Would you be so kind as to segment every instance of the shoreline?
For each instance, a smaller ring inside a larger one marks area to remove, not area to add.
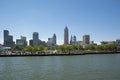
[[[27,57],[32,56],[70,56],[79,55],[83,55],[96,54],[119,54],[120,52],[120,51],[83,51],[85,52],[73,53],[53,53],[55,54],[51,53],[53,54],[50,53],[46,53],[42,54],[44,53],[40,54],[42,53],[38,54],[24,54],[26,53],[22,54],[15,53],[13,54],[0,54],[0,57],[25,57],[29,56]]]

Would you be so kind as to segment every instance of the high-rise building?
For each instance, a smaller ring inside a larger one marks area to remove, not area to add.
[[[33,40],[31,40],[33,39],[29,40],[29,45],[32,46],[33,46]]]
[[[75,45],[76,43],[76,36],[71,36],[70,43],[71,44]]]
[[[120,39],[117,39],[116,41],[117,49],[120,50]]]
[[[38,32],[34,32],[33,35],[33,39],[29,40],[29,45],[32,46],[37,46],[41,45],[46,46],[46,42],[45,41],[41,41],[39,38],[39,33]]]
[[[21,35],[21,39],[17,39],[16,41],[16,45],[23,46],[23,47],[27,46],[27,44],[26,37],[22,36]]]
[[[89,35],[85,35],[84,34],[83,39],[84,44],[90,44],[90,36]]]
[[[9,35],[9,31],[8,30],[4,30],[4,46],[8,47],[12,47],[14,44],[13,40],[13,36]]]
[[[52,38],[48,38],[47,45],[48,47],[52,46],[56,46],[56,33],[55,35],[54,33]]]
[[[5,46],[7,39],[8,41],[9,31],[8,30],[4,30],[4,44]]]
[[[69,31],[67,27],[67,25],[64,30],[64,44],[67,45],[69,44]]]
[[[53,34],[53,44],[56,45],[56,34]]]
[[[33,46],[38,45],[39,45],[39,33],[35,32],[33,34]]]

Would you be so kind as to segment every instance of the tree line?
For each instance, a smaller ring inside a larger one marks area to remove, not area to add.
[[[25,46],[27,47],[17,46],[17,45],[12,47],[11,50],[15,51],[19,51],[32,52],[45,52],[49,50],[53,50],[51,51],[55,50],[63,52],[79,51],[90,51],[88,50],[93,51],[116,51],[117,50],[117,46],[114,44],[106,44],[104,45],[89,45],[82,47],[84,46],[78,45],[60,45],[56,47],[54,46],[50,46],[49,48],[47,47],[41,46],[43,45],[37,46]]]

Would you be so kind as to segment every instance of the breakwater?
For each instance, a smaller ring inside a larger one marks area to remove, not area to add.
[[[65,52],[66,53],[62,52],[53,53],[51,52],[47,53],[49,52],[44,53],[46,52],[42,53],[30,53],[32,52],[26,53],[16,53],[18,52],[14,53],[4,53],[0,54],[0,57],[15,57],[24,56],[22,57],[27,56],[68,56],[77,55],[81,55],[94,54],[116,54],[120,53],[120,51],[83,51],[79,52],[75,52],[71,53]]]

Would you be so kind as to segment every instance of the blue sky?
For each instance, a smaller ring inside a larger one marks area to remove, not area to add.
[[[46,40],[49,38],[47,37],[52,37],[55,32],[57,36],[57,40],[58,44],[62,44],[63,43],[63,39],[64,29],[66,25],[68,26],[69,30],[69,35],[75,35],[77,36],[77,40],[82,40],[82,36],[85,34],[89,34],[91,38],[91,40],[95,40],[93,41],[98,42],[105,40],[113,40],[120,39],[120,0],[0,0],[0,43],[3,43],[3,30],[6,29],[10,31],[10,34],[14,36],[14,40],[18,38],[20,38],[21,34],[23,36],[25,36],[29,39],[33,38],[32,37],[33,32],[39,32],[39,38],[42,40]]]

